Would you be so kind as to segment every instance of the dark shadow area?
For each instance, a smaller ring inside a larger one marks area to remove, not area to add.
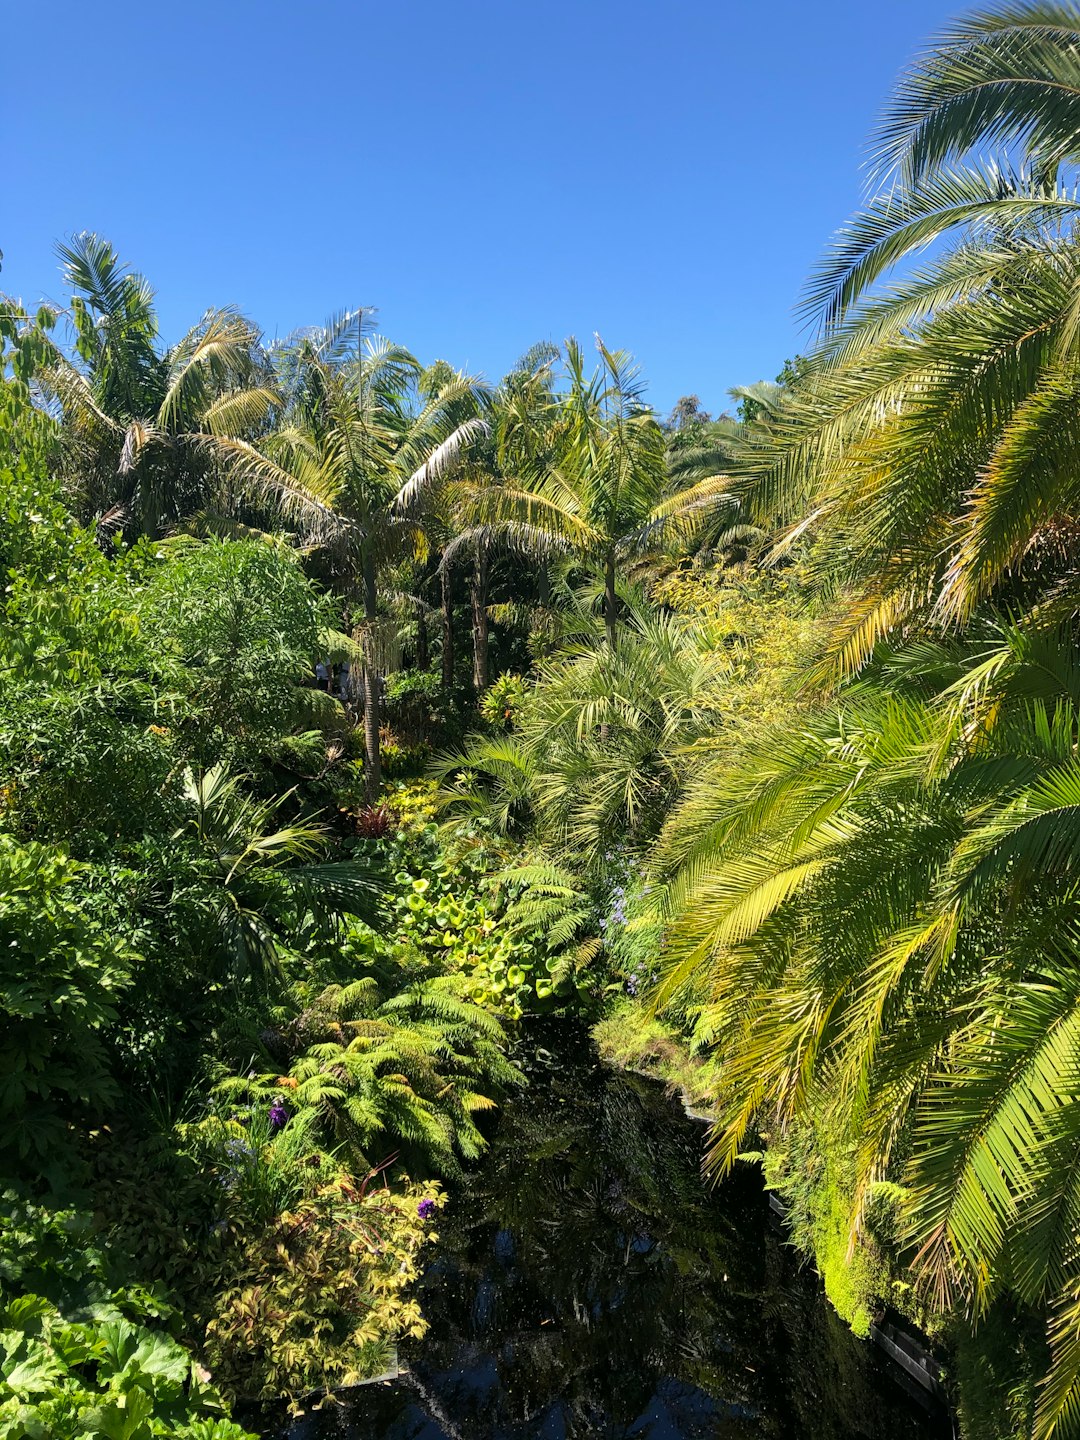
[[[530,1027],[528,1054],[520,1057],[531,1084],[505,1109],[486,1160],[457,1192],[444,1215],[421,1296],[429,1335],[401,1356],[409,1376],[356,1391],[343,1403],[306,1416],[288,1430],[294,1440],[628,1440],[721,1440],[725,1437],[774,1437],[793,1440],[942,1440],[953,1433],[947,1416],[906,1395],[873,1348],[853,1337],[830,1309],[812,1272],[802,1269],[771,1218],[757,1172],[742,1171],[712,1190],[701,1179],[702,1130],[653,1082],[599,1068],[592,1048],[580,1028],[554,1023]]]

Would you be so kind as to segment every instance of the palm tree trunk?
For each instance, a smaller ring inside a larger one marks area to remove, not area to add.
[[[617,599],[615,589],[615,559],[613,550],[609,550],[605,558],[604,587],[604,615],[607,645],[610,657],[614,657],[616,652],[617,634],[616,624],[617,610]],[[606,721],[600,724],[599,737],[601,741],[607,741],[610,736],[610,725]]]
[[[550,609],[551,601],[551,586],[549,573],[546,564],[541,562],[537,572],[538,602],[540,607],[545,610]]]
[[[422,670],[427,670],[430,662],[428,629],[426,617],[422,602],[417,613],[417,630],[416,659],[417,667]]]
[[[377,618],[376,568],[373,555],[366,553],[363,562],[364,608],[366,626],[363,676],[364,696],[365,763],[364,774],[366,799],[370,805],[377,801],[381,785],[380,727],[380,682],[375,660],[372,632]]]
[[[451,578],[449,568],[444,562],[440,568],[442,624],[442,687],[448,691],[452,686],[454,678],[454,640]]]
[[[605,560],[605,582],[604,613],[607,642],[610,651],[614,654],[616,648],[617,634],[616,624],[617,614],[617,600],[615,588],[615,561],[614,550],[609,550]]]
[[[473,655],[473,683],[477,698],[483,695],[489,684],[488,646],[489,630],[486,606],[488,571],[488,559],[486,547],[479,541],[475,549],[471,588]]]

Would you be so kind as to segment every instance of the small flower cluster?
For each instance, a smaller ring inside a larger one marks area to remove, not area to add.
[[[228,1191],[236,1190],[242,1171],[254,1158],[255,1153],[251,1146],[238,1137],[232,1137],[225,1143],[224,1152],[230,1163],[220,1178],[221,1186]]]
[[[659,972],[655,971],[644,977],[636,968],[626,979],[625,986],[627,993],[632,997],[637,997],[641,985],[643,981],[651,986],[655,986],[659,980]]]
[[[434,1216],[436,1209],[435,1202],[429,1198],[424,1198],[417,1204],[417,1213],[420,1219],[426,1221]]]
[[[287,1123],[290,1117],[290,1112],[281,1099],[274,1099],[269,1111],[269,1121],[271,1129],[275,1131],[282,1129]]]
[[[621,926],[625,925],[627,920],[626,899],[626,887],[620,884],[615,886],[612,891],[612,904],[609,917],[601,919],[599,923],[602,932],[606,931],[609,925]]]

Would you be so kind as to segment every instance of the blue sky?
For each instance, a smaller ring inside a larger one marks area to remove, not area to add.
[[[773,0],[772,5],[699,0],[501,0],[386,0],[187,0],[181,5],[111,0],[90,12],[83,0],[40,0],[7,8],[2,120],[6,146],[0,287],[27,300],[63,299],[52,243],[77,229],[96,229],[155,284],[163,333],[174,339],[211,304],[237,304],[273,337],[358,303],[378,306],[380,329],[427,360],[440,357],[496,377],[535,341],[575,334],[636,352],[659,410],[692,391],[716,412],[729,385],[772,376],[801,343],[792,311],[808,269],[859,198],[865,141],[896,74],[921,43],[964,6],[938,0]]]

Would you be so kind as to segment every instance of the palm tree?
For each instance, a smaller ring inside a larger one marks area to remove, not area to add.
[[[405,481],[423,467],[445,465],[480,428],[475,417],[456,422],[456,411],[475,394],[476,381],[450,371],[434,389],[421,387],[421,368],[409,351],[363,334],[364,312],[358,310],[295,338],[276,353],[275,362],[285,401],[281,423],[258,449],[238,443],[232,447],[238,475],[249,489],[272,501],[303,540],[319,552],[331,583],[349,600],[358,599],[362,612],[366,792],[372,802],[380,791],[380,675],[391,659],[397,626],[379,622],[379,579],[383,567],[408,553],[424,550],[424,535],[417,523],[394,506]]]
[[[630,553],[658,544],[665,535],[692,528],[723,496],[723,482],[711,475],[689,488],[672,493],[665,468],[663,431],[644,402],[639,371],[625,352],[609,350],[598,340],[600,364],[591,376],[586,376],[582,351],[573,339],[565,346],[569,385],[567,393],[540,411],[545,424],[520,426],[510,407],[502,441],[502,473],[497,482],[476,486],[464,507],[469,523],[466,534],[472,542],[508,543],[545,561],[558,554],[568,555],[600,578],[603,588],[602,605],[607,646],[616,649],[619,605],[616,582],[619,566]]]
[[[879,134],[879,175],[887,184],[840,234],[807,292],[807,312],[821,317],[822,340],[805,374],[737,483],[756,521],[786,526],[777,553],[811,534],[821,537],[815,560],[824,580],[854,590],[823,675],[850,674],[866,661],[877,641],[920,616],[944,627],[966,624],[988,596],[1029,607],[1053,594],[1056,616],[1076,599],[1070,576],[1078,493],[1075,464],[1080,376],[1080,252],[1075,229],[1080,206],[1073,183],[1079,147],[1073,117],[1080,14],[1068,5],[1005,5],[972,17],[953,28],[901,83]],[[940,248],[932,259],[911,266],[909,256],[934,241]]]
[[[721,1088],[712,1160],[724,1168],[733,1162],[753,1121],[773,1135],[822,1115],[854,1155],[857,1178],[849,1215],[854,1236],[877,1180],[901,1180],[908,1257],[925,1296],[938,1308],[967,1307],[977,1319],[1006,1288],[1047,1314],[1052,1366],[1041,1393],[1037,1435],[1074,1434],[1080,1406],[1080,1264],[1074,1244],[1080,1126],[1075,1077],[1080,1059],[1080,848],[1076,820],[1080,807],[1080,681],[1070,629],[1048,636],[1001,622],[962,643],[914,645],[881,659],[873,680],[809,720],[755,737],[742,754],[701,764],[663,834],[655,858],[656,878],[667,877],[664,999],[689,987],[699,1008],[698,1039],[716,1049]]]
[[[144,278],[123,268],[109,242],[85,232],[58,247],[66,281],[74,291],[71,313],[76,338],[74,358],[55,347],[38,380],[42,390],[62,410],[63,469],[84,517],[97,520],[104,530],[157,537],[206,510],[219,510],[229,504],[230,439],[256,436],[277,403],[254,326],[232,309],[210,310],[175,346],[161,350],[151,290]]]
[[[472,618],[473,686],[477,699],[487,690],[489,681],[489,622],[488,589],[492,560],[505,535],[478,528],[471,523],[473,496],[503,485],[508,477],[535,468],[541,448],[550,441],[548,430],[555,405],[550,370],[559,353],[556,347],[541,343],[528,350],[494,390],[476,389],[472,413],[463,408],[457,417],[461,423],[473,418],[477,423],[469,445],[453,457],[454,463],[426,466],[404,487],[397,500],[404,513],[423,515],[429,532],[433,525],[441,537],[442,558],[439,568],[442,586],[443,626],[443,682],[449,686],[453,677],[453,632],[450,605],[452,567],[465,554],[469,564],[469,595]],[[538,587],[542,603],[547,591],[547,568],[540,564]]]
[[[324,931],[343,914],[371,915],[381,889],[376,876],[359,863],[320,860],[330,835],[321,824],[303,818],[282,826],[276,815],[292,796],[292,791],[271,801],[258,800],[245,793],[241,777],[217,765],[200,774],[186,772],[183,786],[184,820],[172,840],[190,842],[205,862],[187,900],[228,954],[228,971],[234,980],[252,976],[263,979],[278,968],[281,946],[313,932]]]
[[[614,835],[642,849],[656,831],[679,786],[683,750],[715,729],[729,683],[732,660],[708,629],[651,613],[640,597],[620,584],[620,598],[628,615],[617,648],[595,643],[596,617],[590,613],[583,635],[537,666],[537,675],[511,736],[474,736],[463,752],[442,756],[435,767],[445,782],[440,801],[451,816],[480,819],[489,829],[518,835],[530,810],[551,853],[599,871]]]

